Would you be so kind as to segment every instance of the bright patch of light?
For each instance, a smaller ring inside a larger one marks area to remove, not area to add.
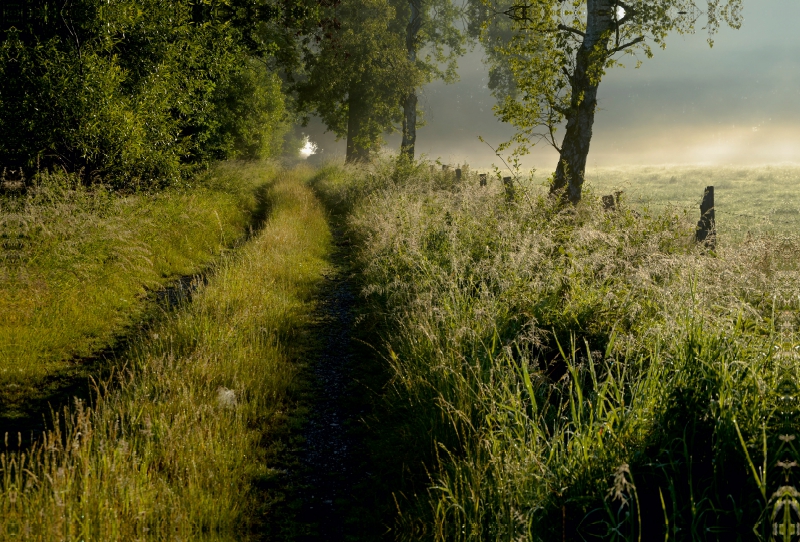
[[[616,20],[618,21],[625,17],[626,12],[622,6],[617,6],[616,9]]]
[[[308,158],[311,155],[316,153],[319,147],[315,143],[311,142],[308,136],[305,136],[303,142],[304,140],[304,146],[300,149],[300,153],[304,158]]]

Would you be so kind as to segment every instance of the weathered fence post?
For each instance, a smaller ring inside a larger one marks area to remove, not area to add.
[[[479,173],[479,178],[480,186],[486,186],[487,184],[487,174],[485,173],[481,173],[480,175]]]
[[[696,242],[703,242],[705,246],[713,250],[716,244],[715,218],[714,199],[714,186],[707,186],[705,190],[702,202],[700,207],[701,217],[697,224],[696,237]]]
[[[609,195],[602,196],[602,201],[604,210],[609,211],[616,211],[617,207],[619,203],[619,199],[623,191],[615,191],[613,194]]]
[[[456,181],[460,181],[462,176],[462,172],[461,168],[456,168],[455,171],[455,177]]]
[[[505,190],[506,200],[510,202],[515,199],[515,189],[513,184],[512,177],[503,177],[503,182]]]

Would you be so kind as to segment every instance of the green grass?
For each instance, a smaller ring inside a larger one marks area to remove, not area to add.
[[[627,201],[639,208],[646,206],[663,209],[669,206],[688,211],[690,218],[699,219],[699,204],[706,186],[713,185],[715,189],[716,220],[721,235],[735,241],[742,239],[749,231],[753,236],[770,232],[779,234],[796,232],[800,227],[800,194],[797,189],[800,179],[800,167],[794,166],[732,167],[678,167],[649,167],[596,168],[587,172],[587,183],[598,194],[609,194],[617,190],[623,190]]]
[[[86,188],[64,176],[42,174],[26,195],[0,199],[4,248],[0,293],[0,394],[3,416],[20,415],[31,398],[45,398],[64,382],[87,375],[85,364],[75,362],[113,344],[116,338],[153,313],[154,297],[148,294],[180,276],[197,273],[246,234],[258,209],[257,184],[261,180],[233,175],[234,165],[222,166],[189,189],[127,195],[113,193],[100,186]]]
[[[8,450],[0,456],[0,533],[25,533],[25,540],[51,540],[218,539],[243,539],[268,515],[281,495],[268,489],[280,473],[275,469],[282,452],[280,437],[290,417],[308,342],[301,331],[311,318],[316,290],[328,263],[331,238],[323,209],[303,182],[303,171],[277,173],[260,165],[237,166],[229,174],[268,184],[264,195],[271,211],[263,228],[235,252],[223,254],[215,265],[208,284],[201,287],[191,303],[169,313],[124,355],[112,381],[100,384],[95,405],[77,403],[61,412],[59,421],[43,441],[24,453]]]
[[[646,209],[658,212],[668,210],[686,212],[689,219],[699,220],[699,206],[706,186],[713,185],[715,189],[716,222],[722,239],[738,242],[750,235],[793,233],[800,229],[800,196],[796,188],[800,182],[800,167],[791,165],[770,166],[630,166],[591,168],[587,170],[584,191],[593,198],[622,191],[623,203],[632,206],[639,211]],[[536,171],[532,180],[522,175],[519,181],[532,193],[544,193],[549,171]],[[512,175],[508,170],[500,170],[501,175]],[[490,178],[496,174],[489,172]]]
[[[385,455],[403,462],[402,485],[395,490],[396,514],[386,519],[399,538],[419,540],[736,540],[790,528],[797,476],[790,463],[798,459],[798,301],[798,236],[754,235],[740,243],[724,242],[711,254],[693,243],[695,216],[673,207],[606,212],[591,191],[579,206],[562,208],[534,189],[509,204],[499,182],[482,189],[472,176],[460,183],[425,166],[397,168],[389,162],[366,169],[326,168],[317,185],[327,200],[350,212],[348,233],[355,241],[354,258],[361,277],[366,322],[379,331],[374,343],[383,354],[389,377],[382,393],[383,418],[372,422]]]

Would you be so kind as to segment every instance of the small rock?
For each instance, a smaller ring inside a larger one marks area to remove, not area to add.
[[[237,405],[237,399],[235,391],[224,387],[219,387],[217,391],[217,401],[220,407],[228,409],[234,409]]]

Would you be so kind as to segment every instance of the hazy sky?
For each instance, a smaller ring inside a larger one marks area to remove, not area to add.
[[[645,59],[638,70],[631,56],[627,67],[608,71],[599,88],[599,106],[589,158],[589,167],[634,164],[758,164],[800,161],[800,35],[797,31],[800,3],[796,0],[744,0],[744,22],[740,30],[722,29],[711,50],[706,43],[707,34],[702,30],[691,36],[675,35],[668,39],[666,50],[654,50],[654,59]],[[497,160],[489,148],[477,140],[479,134],[495,146],[509,137],[513,130],[495,118],[491,109],[495,102],[486,87],[487,71],[480,46],[459,61],[460,82],[450,85],[434,83],[422,89],[420,100],[428,124],[418,130],[417,153],[449,163],[464,163],[482,168]],[[526,163],[547,172],[555,166],[555,152],[541,144]],[[311,125],[308,132],[327,152],[344,153],[344,142],[334,143],[331,134],[323,134],[320,126]],[[399,147],[399,135],[387,137],[389,147]]]

